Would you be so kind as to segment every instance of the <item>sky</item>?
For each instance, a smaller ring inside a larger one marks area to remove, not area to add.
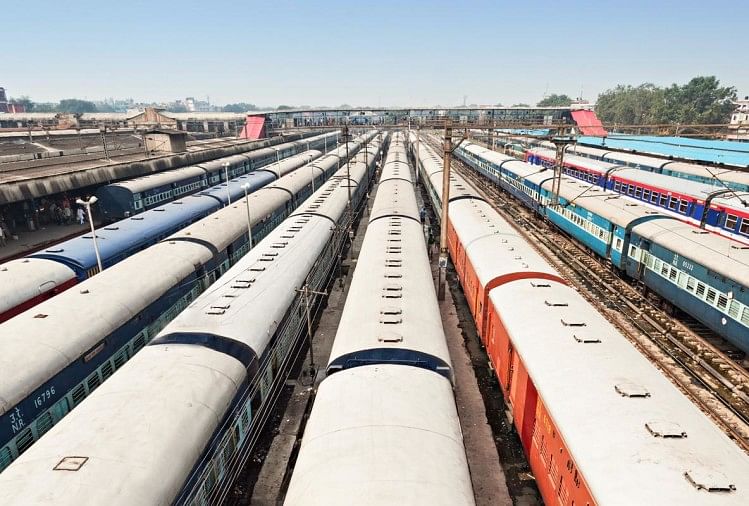
[[[599,93],[620,84],[681,84],[698,75],[716,75],[724,85],[736,86],[740,96],[749,95],[749,72],[745,23],[749,16],[749,0],[715,2],[690,0],[508,1],[336,0],[324,1],[252,0],[238,1],[218,0],[4,1],[0,84],[12,98],[27,94],[33,101],[56,101],[63,98],[132,98],[138,101],[171,101],[191,96],[218,104],[248,102],[263,106],[292,105],[329,106],[434,106],[469,104],[534,104],[546,94],[561,93],[594,101]]]

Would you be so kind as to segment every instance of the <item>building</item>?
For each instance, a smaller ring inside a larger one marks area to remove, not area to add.
[[[729,125],[729,132],[727,135],[727,139],[732,140],[749,141],[749,96],[745,96],[743,100],[740,99],[735,101],[735,109],[731,117]]]
[[[146,143],[146,147],[149,153],[181,153],[186,151],[187,132],[171,129],[162,129],[152,129],[143,134]]]
[[[9,112],[8,109],[8,103],[6,93],[4,88],[0,87],[0,113],[5,113]]]

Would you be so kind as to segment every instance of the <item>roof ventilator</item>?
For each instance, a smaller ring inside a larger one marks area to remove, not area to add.
[[[378,341],[388,343],[393,343],[402,342],[403,338],[401,335],[394,332],[384,332],[378,336]]]
[[[645,428],[655,437],[670,438],[677,439],[686,438],[687,434],[677,423],[664,421],[645,422]]]
[[[736,486],[729,481],[723,474],[715,471],[707,470],[691,470],[684,472],[684,476],[697,490],[704,490],[708,492],[732,492],[736,490]]]
[[[545,305],[552,307],[568,307],[569,305],[568,303],[564,302],[551,302],[547,300],[545,300]]]
[[[563,326],[568,327],[582,327],[587,326],[585,322],[576,321],[572,321],[568,322],[563,319],[560,320]]]
[[[576,334],[573,334],[573,338],[574,338],[576,342],[583,344],[594,344],[601,343],[601,342],[600,338],[592,337],[581,336]]]
[[[87,461],[88,461],[89,457],[79,456],[68,456],[61,459],[55,466],[52,470],[70,471],[74,472],[80,470]]]
[[[634,383],[626,382],[622,382],[614,386],[615,390],[623,397],[634,398],[647,398],[651,396],[647,389],[640,385]]]

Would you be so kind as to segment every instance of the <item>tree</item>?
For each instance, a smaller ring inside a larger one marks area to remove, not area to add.
[[[97,112],[97,108],[93,102],[77,99],[64,99],[60,101],[58,108],[58,112],[79,113],[88,113]]]
[[[234,103],[225,105],[222,109],[223,112],[230,112],[239,113],[258,110],[257,106],[255,104],[247,103]]]
[[[680,86],[673,84],[664,91],[664,108],[662,121],[676,122],[684,124],[705,124],[724,123],[728,122],[734,107],[732,101],[736,99],[736,89],[732,87],[720,87],[720,81],[714,76],[701,76],[691,79],[687,84]]]
[[[721,87],[718,79],[714,76],[703,76],[694,78],[684,85],[673,84],[666,88],[661,88],[651,83],[645,83],[635,87],[630,85],[620,85],[599,95],[596,105],[596,112],[603,122],[627,125],[675,123],[688,124],[718,124],[728,122],[734,106],[732,102],[736,97],[736,90],[732,87]]]
[[[570,97],[565,94],[557,95],[559,94],[553,94],[543,99],[537,103],[537,107],[565,107],[570,105],[573,101]]]
[[[39,112],[43,113],[58,112],[58,104],[49,102],[45,103],[33,103],[33,112]]]
[[[292,106],[284,105],[280,105],[275,109],[280,110],[292,110],[293,108]]]
[[[596,111],[599,118],[604,122],[631,125],[658,123],[661,115],[664,98],[664,90],[651,83],[645,83],[635,87],[628,85],[620,85],[599,95],[596,105]]]
[[[530,105],[525,103],[520,103],[516,104],[513,104],[512,107],[530,107]]]
[[[167,112],[180,113],[184,113],[188,112],[188,110],[186,106],[182,103],[178,102],[169,103],[166,109]]]

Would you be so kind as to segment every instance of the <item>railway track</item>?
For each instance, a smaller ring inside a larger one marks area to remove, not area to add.
[[[569,281],[653,363],[739,445],[745,452],[749,453],[749,373],[712,343],[713,336],[706,338],[694,332],[702,326],[677,321],[635,287],[620,277],[572,239],[558,231],[483,176],[475,172],[459,160],[453,159],[451,167],[462,176],[509,222]],[[440,153],[440,147],[430,143]]]

